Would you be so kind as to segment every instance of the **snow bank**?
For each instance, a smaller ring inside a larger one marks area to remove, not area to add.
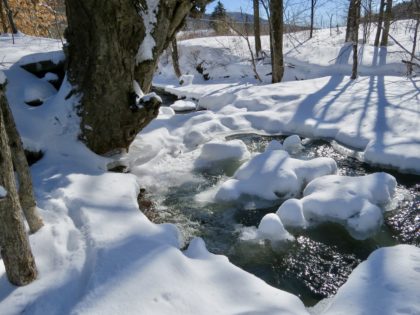
[[[420,292],[419,288],[420,278],[420,249],[414,246],[404,245],[393,246],[395,247],[382,248],[377,250],[372,253],[366,261],[361,263],[351,274],[348,280],[338,291],[336,295],[326,303],[331,303],[321,315],[345,315],[350,314],[354,315],[411,314],[420,314]]]
[[[300,194],[304,186],[313,179],[317,177],[329,174],[333,174],[337,171],[337,166],[334,160],[329,158],[318,158],[306,161],[291,158],[287,152],[279,150],[269,151],[259,154],[243,165],[238,169],[232,178],[222,184],[218,190],[215,197],[217,201],[231,201],[239,199],[241,195],[248,195],[268,200],[276,200],[280,198],[289,198]]]
[[[196,110],[197,106],[194,102],[190,101],[183,100],[179,100],[177,101],[176,101],[169,107],[173,109],[173,110],[181,112],[183,111],[187,111]]]
[[[5,198],[7,196],[7,192],[5,188],[4,187],[0,185],[0,198]]]

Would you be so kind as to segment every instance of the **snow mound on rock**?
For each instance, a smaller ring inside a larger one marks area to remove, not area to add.
[[[283,141],[283,146],[286,151],[292,154],[301,151],[303,148],[300,137],[297,135],[292,135],[288,137]]]
[[[219,188],[215,196],[216,201],[233,201],[239,199],[241,195],[248,195],[267,200],[275,200],[281,198],[289,198],[300,194],[304,186],[313,179],[324,175],[336,173],[337,169],[336,162],[330,158],[318,158],[306,161],[291,158],[287,152],[279,150],[267,151],[257,155],[249,161],[242,165],[235,173],[233,177],[222,184]]]
[[[265,150],[266,151],[282,150],[284,149],[282,144],[278,141],[277,140],[273,140],[269,142]]]
[[[265,215],[261,221],[258,227],[258,236],[262,238],[269,239],[275,241],[294,240],[294,238],[284,227],[283,223],[277,215],[273,213],[268,213],[270,214]]]
[[[420,278],[420,249],[414,246],[406,245],[399,245],[394,247],[382,248],[375,251],[352,272],[347,282],[339,289],[337,293],[329,302],[329,306],[320,314],[327,315],[347,314],[358,315],[367,314],[371,315],[394,314],[420,314],[420,292],[419,288]]]
[[[214,140],[204,144],[201,148],[201,152],[196,162],[197,165],[204,165],[213,162],[229,160],[234,160],[239,161],[244,160],[250,157],[250,153],[247,148],[244,142],[240,140],[220,141],[222,140]]]
[[[302,203],[300,200],[292,198],[293,199],[286,200],[279,208],[276,213],[284,224],[287,226],[306,227],[308,223],[304,216]]]
[[[177,101],[175,101],[174,104],[170,105],[170,109],[171,108],[176,111],[187,111],[196,110],[196,106],[197,107],[195,103],[191,101],[179,100]]]

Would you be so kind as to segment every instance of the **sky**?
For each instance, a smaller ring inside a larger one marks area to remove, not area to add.
[[[340,24],[338,25],[343,25],[347,14],[348,0],[317,0],[315,16],[316,24],[319,27],[327,27],[329,20],[332,14],[332,19],[333,25]],[[286,19],[290,20],[298,20],[298,24],[302,24],[309,23],[309,11],[311,0],[283,0],[284,6],[286,10]],[[252,0],[220,0],[228,12],[229,11],[237,12],[241,11],[252,14],[253,9]],[[207,6],[207,13],[211,13],[216,5],[217,0],[213,0],[215,1]],[[265,18],[264,10],[261,7],[261,17]],[[373,0],[374,4],[378,4],[380,0]],[[400,0],[394,0],[394,4],[402,1]]]

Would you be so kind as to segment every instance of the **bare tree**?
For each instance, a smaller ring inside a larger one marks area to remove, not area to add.
[[[310,33],[309,38],[311,38],[313,37],[314,23],[315,7],[317,3],[317,0],[311,0],[311,8],[310,25]]]
[[[175,35],[171,42],[171,50],[172,62],[175,74],[178,77],[176,78],[180,78],[182,74],[180,67],[179,60],[178,46],[176,37]]]
[[[27,237],[22,219],[20,202],[16,188],[15,178],[13,169],[12,154],[10,148],[10,144],[3,115],[3,110],[0,110],[0,186],[4,187],[5,192],[0,197],[0,240],[1,254],[7,276],[10,282],[15,285],[25,285],[33,281],[37,276],[37,271],[35,263],[30,247],[28,237]],[[7,107],[7,102],[4,91],[4,85],[0,85],[0,104],[1,108]]]
[[[271,38],[273,50],[272,56],[272,82],[274,83],[281,82],[284,72],[283,47],[283,0],[270,0],[270,12],[272,32],[272,36]]]
[[[353,80],[357,78],[358,66],[358,31],[360,22],[360,18],[361,0],[350,0],[354,3],[351,5],[352,11],[349,15],[350,16],[351,14],[351,19],[352,23],[351,27],[352,33],[351,37],[352,41],[353,51],[353,62],[351,79],[353,79]]]
[[[388,45],[388,41],[390,26],[392,15],[392,0],[386,0],[386,7],[384,17],[384,25],[383,29],[381,42],[381,46],[386,46]]]
[[[354,42],[354,36],[353,38],[354,32],[353,28],[355,24],[354,18],[355,18],[354,14],[355,10],[354,5],[355,5],[355,1],[354,0],[350,0],[349,5],[348,13],[347,18],[347,25],[346,29],[345,42]]]
[[[254,30],[255,46],[255,50],[257,58],[261,56],[261,50],[262,52],[261,43],[260,23],[259,4],[259,0],[253,0],[253,4],[254,22]]]
[[[411,52],[410,56],[410,60],[407,66],[407,72],[408,76],[411,76],[413,71],[414,62],[417,43],[418,37],[418,33],[420,25],[420,0],[412,0],[411,5],[415,13],[416,19],[414,29],[413,39],[413,43]]]
[[[380,40],[383,24],[384,12],[385,4],[385,0],[381,0],[380,5],[379,11],[378,13],[377,30],[374,43],[374,46],[379,47]]]
[[[9,22],[9,24],[11,28],[13,34],[17,34],[18,32],[18,30],[14,22],[13,15],[13,14],[12,10],[11,10],[7,0],[3,0],[3,3],[6,10]]]

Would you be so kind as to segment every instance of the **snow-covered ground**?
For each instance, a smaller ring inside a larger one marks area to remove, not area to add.
[[[306,80],[296,81],[293,74],[285,74],[290,82],[268,85],[243,82],[249,79],[249,65],[240,52],[228,52],[228,65],[212,68],[210,76],[218,80],[178,87],[165,87],[172,92],[199,100],[199,106],[209,110],[180,115],[167,108],[161,109],[160,116],[140,133],[121,162],[129,166],[131,174],[107,173],[107,164],[113,160],[96,156],[77,140],[79,120],[74,113],[74,97],[65,100],[70,88],[66,80],[58,93],[52,92],[50,83],[10,64],[27,54],[54,51],[61,45],[57,42],[20,36],[14,47],[9,37],[0,37],[0,60],[7,60],[3,67],[9,82],[7,93],[18,127],[26,147],[44,152],[44,157],[31,167],[37,201],[46,226],[29,238],[40,273],[37,281],[25,287],[15,288],[7,282],[3,267],[0,263],[0,314],[310,314],[383,314],[383,310],[389,310],[388,314],[419,314],[420,251],[416,246],[403,245],[377,250],[354,271],[335,297],[323,302],[315,309],[307,310],[298,297],[270,286],[263,281],[231,264],[225,257],[209,253],[201,239],[194,238],[184,252],[180,248],[185,242],[176,228],[169,224],[155,225],[138,209],[137,196],[141,187],[161,194],[186,182],[201,181],[194,174],[195,169],[230,159],[241,163],[245,160],[265,160],[249,172],[245,163],[243,178],[258,177],[255,168],[271,180],[270,173],[275,177],[285,173],[279,160],[288,160],[287,154],[279,143],[272,143],[266,159],[250,153],[239,141],[225,141],[226,135],[248,132],[267,134],[297,133],[302,136],[326,137],[365,151],[364,158],[368,161],[400,168],[408,172],[420,172],[420,120],[419,79],[399,76],[403,71],[396,55],[382,50],[379,55],[386,67],[372,65],[373,47],[366,47],[361,70],[364,75],[352,82],[346,75],[351,66],[326,63],[343,53],[342,35],[329,36],[329,30],[318,31],[314,40],[301,45],[287,54],[295,67]],[[314,177],[334,173],[334,162],[326,158],[320,166],[329,169],[312,177],[303,162],[292,171],[286,170],[295,190],[302,190]],[[225,59],[219,38],[181,42],[181,47],[195,47],[215,63]],[[42,94],[44,105],[37,107],[26,106],[25,100],[36,85],[36,90],[50,91]],[[279,216],[272,214],[261,227],[261,234],[283,226]],[[156,79],[159,83],[173,81],[168,64]],[[196,197],[203,202],[208,202],[215,192],[208,192]],[[39,60],[46,55],[26,56],[25,60]],[[58,62],[63,54],[59,52],[49,55]],[[282,237],[292,241],[293,236],[284,231]],[[398,35],[401,42],[407,41],[402,30]],[[191,58],[185,57],[181,64],[185,68]],[[224,73],[232,73],[232,77],[218,79]],[[365,193],[364,198],[370,202],[375,199]],[[254,191],[263,190],[264,180]],[[278,189],[273,184],[273,198]],[[248,78],[240,73],[246,69]]]

